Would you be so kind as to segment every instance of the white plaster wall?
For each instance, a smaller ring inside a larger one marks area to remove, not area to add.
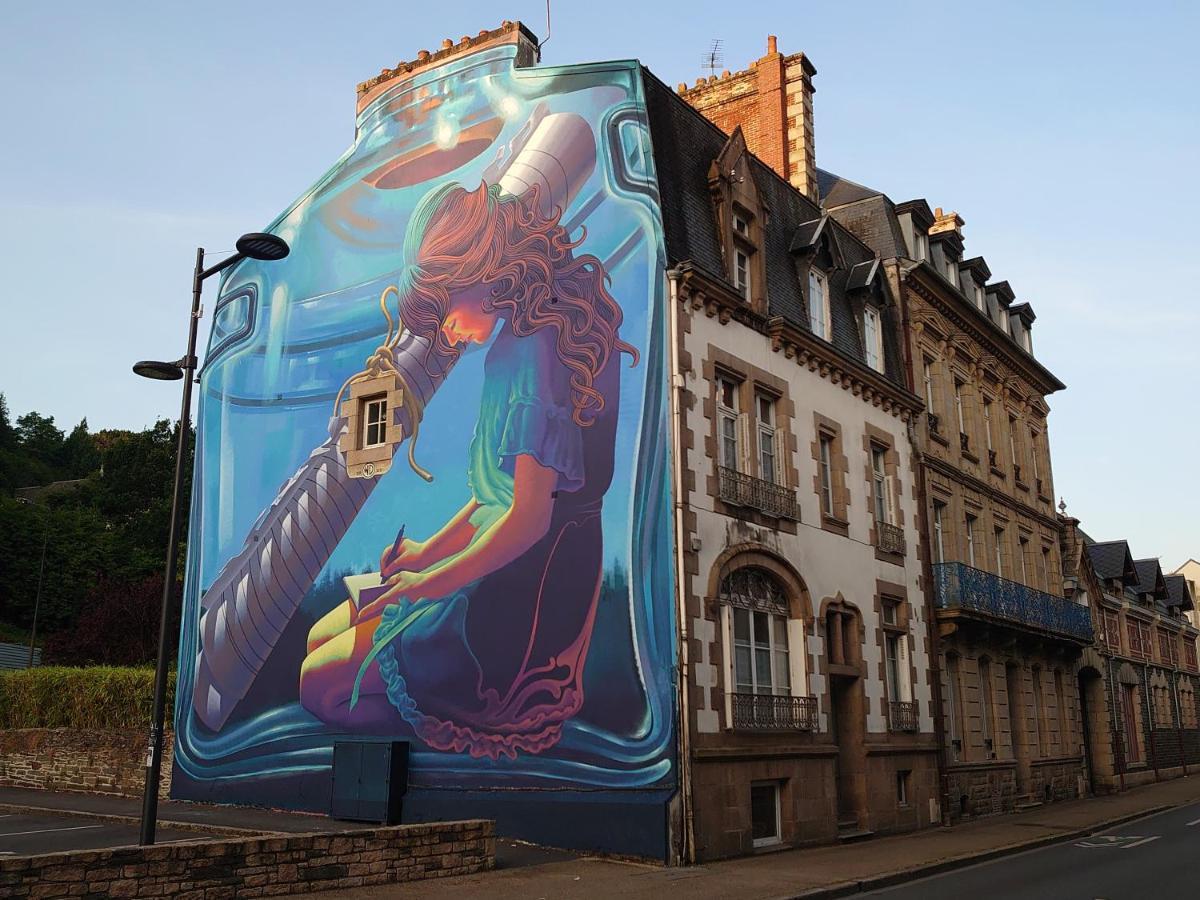
[[[863,652],[868,674],[864,687],[868,707],[867,732],[886,732],[886,721],[880,710],[885,687],[879,676],[881,650],[874,600],[876,579],[906,585],[910,611],[911,659],[915,673],[911,691],[919,706],[920,730],[932,732],[925,600],[919,585],[917,510],[910,440],[905,422],[772,349],[768,338],[734,321],[722,326],[717,318],[681,307],[680,316],[691,315],[691,332],[683,336],[694,370],[685,374],[686,387],[698,397],[691,410],[682,410],[696,439],[684,462],[697,476],[687,501],[696,513],[700,540],[699,573],[691,587],[698,597],[707,597],[711,573],[717,557],[731,544],[745,542],[749,530],[789,562],[803,578],[809,590],[815,620],[822,601],[840,594],[861,611],[865,633]],[[790,461],[798,473],[796,492],[802,515],[795,535],[756,527],[714,511],[707,484],[715,465],[705,452],[705,439],[712,427],[704,414],[703,401],[712,392],[701,371],[711,344],[785,381],[796,410],[790,425],[798,446]],[[865,470],[868,462],[863,445],[866,422],[891,435],[899,457],[900,509],[907,545],[903,567],[877,560],[869,538],[872,520]],[[809,448],[814,438],[814,411],[838,422],[842,428],[842,442],[849,469],[846,479],[850,497],[848,538],[822,529],[818,498],[812,488],[816,465]],[[706,658],[693,668],[693,682],[710,686],[714,673],[706,666],[726,667],[726,660]],[[713,690],[708,710],[698,709],[699,720],[715,729],[717,704],[724,702]],[[824,677],[810,672],[806,692],[821,698],[825,690]],[[813,659],[821,658],[825,642],[812,629],[807,646]],[[820,708],[821,730],[828,729],[828,709]]]

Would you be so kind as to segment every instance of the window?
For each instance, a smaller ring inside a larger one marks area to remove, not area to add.
[[[912,770],[898,770],[896,774],[897,798],[897,805],[901,807],[905,807],[909,805],[908,795],[909,793],[909,781]]]
[[[827,281],[825,275],[810,267],[808,280],[810,328],[814,334],[826,340],[831,340],[831,324],[829,298],[827,292]]]
[[[959,659],[957,655],[948,655],[947,660],[947,700],[949,707],[949,726],[952,754],[955,762],[963,758],[961,693],[959,679]]]
[[[733,223],[734,231],[742,237],[749,238],[749,224],[746,218],[738,212],[735,211],[733,215]]]
[[[928,237],[918,226],[914,225],[914,241],[915,245],[914,250],[915,256],[918,261],[926,260],[929,258]]]
[[[1022,584],[1029,585],[1029,577],[1027,559],[1029,551],[1029,540],[1023,536],[1019,536],[1019,548],[1020,578]]]
[[[985,297],[984,288],[977,283],[974,283],[973,288],[974,301],[976,306],[981,310],[985,310]]]
[[[718,377],[717,382],[717,393],[719,440],[719,464],[730,469],[740,469],[739,424],[739,385],[726,377]]]
[[[1051,581],[1051,570],[1050,557],[1051,551],[1049,547],[1043,546],[1042,551],[1042,562],[1041,566],[1042,570],[1041,574],[1042,580],[1042,589],[1054,594],[1054,587]]]
[[[750,259],[748,254],[740,248],[734,248],[734,286],[745,300],[751,300],[751,288]]]
[[[1034,429],[1030,429],[1030,443],[1031,469],[1035,481],[1041,479],[1038,462],[1039,441],[1040,433]]]
[[[989,757],[994,757],[993,695],[990,662],[985,656],[979,659],[978,667],[980,707],[981,707],[981,734],[985,748],[988,752]]]
[[[934,412],[935,408],[933,388],[933,375],[932,370],[933,362],[927,357],[923,357],[923,365],[922,369],[924,389],[924,396],[928,411]]]
[[[891,476],[886,473],[886,449],[875,445],[871,445],[872,479],[872,488],[875,519],[877,523],[893,524],[895,519]]]
[[[909,678],[908,663],[907,633],[901,623],[899,608],[901,601],[883,598],[883,625],[885,649],[885,667],[887,696],[892,703],[911,703],[911,683]],[[907,727],[908,722],[896,722],[897,712],[893,707],[893,729],[898,730],[900,726]]]
[[[758,421],[759,477],[773,483],[782,483],[781,475],[784,461],[782,457],[777,458],[780,449],[777,445],[779,439],[775,423],[775,401],[772,397],[759,393],[756,397]]]
[[[387,443],[387,397],[371,397],[362,399],[361,414],[363,425],[361,449],[381,446]]]
[[[1020,461],[1017,450],[1016,436],[1017,434],[1017,420],[1015,416],[1009,415],[1008,419],[1009,433],[1009,438],[1010,460],[1013,465],[1015,478],[1020,481],[1019,467]]]
[[[819,455],[820,483],[822,512],[827,515],[833,516],[835,512],[833,497],[833,473],[832,468],[833,438],[822,432],[819,436]]]
[[[967,430],[965,417],[963,395],[964,383],[956,378],[954,381],[954,398],[956,417],[960,433],[965,434]]]
[[[1006,532],[1004,528],[998,526],[994,528],[995,552],[996,574],[1002,578],[1006,576],[1005,555]]]
[[[944,517],[946,505],[934,500],[933,507],[933,554],[935,563],[941,563],[945,561],[944,540]]]
[[[750,797],[753,846],[758,847],[767,846],[779,843],[781,830],[779,792],[779,785],[775,782],[763,782],[761,783],[752,783]]]
[[[947,255],[946,262],[946,277],[956,288],[960,287],[960,276],[957,261]]]
[[[976,567],[975,543],[975,533],[977,521],[977,517],[969,513],[965,517],[965,533],[967,556],[967,561],[970,566]]]
[[[985,426],[986,448],[990,451],[994,450],[991,414],[992,402],[988,397],[983,398],[983,417]]]
[[[1065,709],[1065,697],[1063,689],[1063,680],[1061,671],[1056,669],[1053,674],[1056,708],[1056,721],[1059,750],[1060,754],[1065,755],[1068,751],[1068,739]]]
[[[1104,609],[1101,617],[1102,627],[1102,634],[1104,645],[1111,650],[1119,653],[1121,648],[1121,639],[1119,619],[1118,615],[1115,611]]]
[[[1032,673],[1033,679],[1033,694],[1036,744],[1040,756],[1046,756],[1047,752],[1044,715],[1044,699],[1042,691],[1041,669],[1034,668]]]
[[[1137,763],[1141,761],[1140,738],[1140,732],[1137,711],[1138,699],[1136,693],[1136,686],[1132,684],[1121,684],[1122,718],[1122,729],[1124,741],[1124,747],[1127,763]]]
[[[744,693],[787,696],[791,694],[787,634],[787,620],[784,615],[738,607],[733,610],[734,678],[737,693]]]
[[[881,323],[879,310],[873,306],[867,305],[864,311],[864,344],[865,360],[867,365],[878,372],[884,372],[884,360]]]

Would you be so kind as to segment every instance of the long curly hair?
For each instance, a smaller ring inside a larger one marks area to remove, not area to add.
[[[561,209],[543,215],[536,185],[520,197],[502,194],[497,186],[482,184],[473,192],[454,184],[432,192],[415,213],[409,239],[416,243],[415,258],[401,291],[404,321],[408,328],[429,342],[431,354],[454,355],[461,349],[448,344],[442,331],[456,291],[484,283],[493,285],[481,308],[502,315],[516,336],[527,336],[547,327],[554,330],[557,355],[569,371],[573,420],[583,427],[591,424],[604,405],[604,398],[594,384],[614,353],[630,353],[636,366],[638,351],[617,336],[623,313],[607,288],[609,278],[597,256],[572,253],[585,237],[573,241],[560,223]]]

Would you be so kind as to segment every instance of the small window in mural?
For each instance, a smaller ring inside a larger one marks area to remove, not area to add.
[[[381,446],[387,443],[387,399],[383,397],[366,398],[362,401],[363,411],[362,420],[363,424],[362,447],[367,448]]]

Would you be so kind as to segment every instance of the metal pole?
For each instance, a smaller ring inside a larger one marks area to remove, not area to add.
[[[175,584],[185,459],[190,429],[190,403],[196,360],[195,354],[204,270],[204,249],[198,247],[193,279],[193,293],[187,352],[180,365],[184,373],[184,380],[172,501],[172,509],[165,567],[155,680],[153,716],[148,749],[140,841],[142,845],[154,844],[162,758],[166,687],[169,659],[168,628]]]
[[[50,530],[50,514],[48,509],[46,515],[46,520],[37,591],[35,599],[35,606],[30,639],[27,668],[33,668],[34,664],[35,645],[38,621],[46,555]]]

